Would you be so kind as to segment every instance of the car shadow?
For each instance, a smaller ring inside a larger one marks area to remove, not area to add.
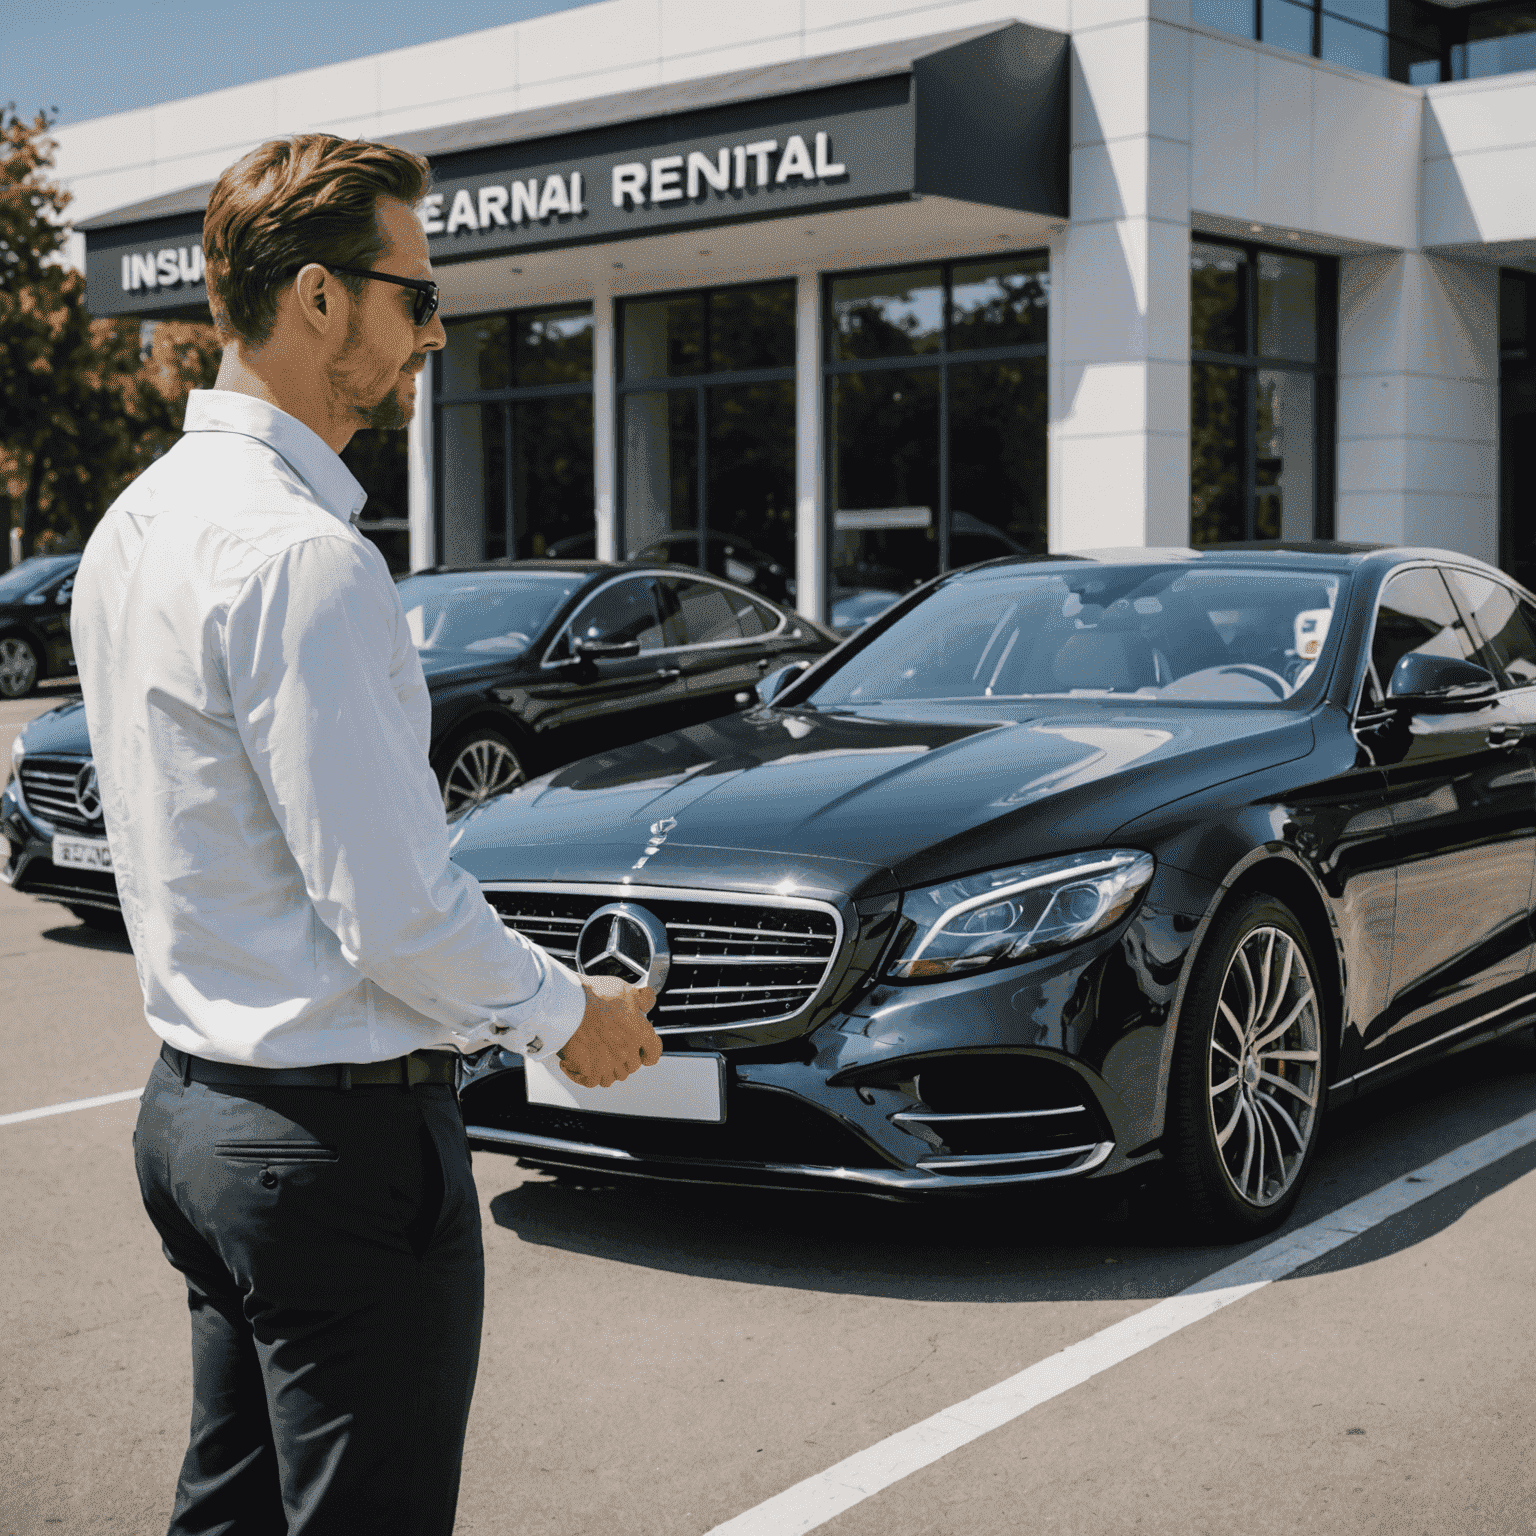
[[[585,1174],[531,1174],[490,1202],[493,1221],[528,1243],[701,1278],[890,1299],[996,1303],[1096,1299],[1161,1299],[1211,1275],[1273,1239],[1225,1247],[1180,1242],[1176,1214],[1155,1192],[1080,1186],[981,1199],[898,1203],[860,1197],[669,1184]],[[1530,1110],[1536,1080],[1536,1045],[1500,1041],[1453,1058],[1331,1114],[1306,1193],[1283,1233],[1317,1219]],[[1535,1147],[1521,1150],[1415,1206],[1296,1272],[1299,1277],[1357,1266],[1413,1246],[1452,1224],[1471,1207],[1536,1167]]]
[[[74,948],[132,954],[132,949],[125,929],[116,931],[96,929],[82,922],[75,926],[59,926],[44,930],[42,935],[44,939]]]

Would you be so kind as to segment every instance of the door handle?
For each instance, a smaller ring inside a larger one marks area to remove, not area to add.
[[[657,668],[655,676],[660,679],[671,679],[681,676],[681,669],[677,668]]]
[[[1487,745],[1492,748],[1505,748],[1517,746],[1522,739],[1523,733],[1521,727],[1509,725],[1496,725],[1489,728],[1487,734]]]

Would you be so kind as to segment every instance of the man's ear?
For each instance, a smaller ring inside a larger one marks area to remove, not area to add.
[[[296,275],[292,291],[297,301],[299,313],[312,330],[323,335],[330,327],[335,306],[334,299],[339,287],[324,267],[317,263],[308,263]]]

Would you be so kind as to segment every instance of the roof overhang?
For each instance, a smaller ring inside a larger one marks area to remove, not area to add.
[[[1011,22],[394,136],[390,141],[427,155],[434,168],[434,192],[422,210],[433,263],[441,265],[912,200],[927,197],[1057,218],[1067,217],[1068,38],[1063,34]],[[207,313],[199,244],[202,214],[211,184],[186,189],[85,221],[88,306],[93,314],[164,317]]]

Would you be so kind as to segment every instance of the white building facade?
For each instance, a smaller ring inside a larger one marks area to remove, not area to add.
[[[850,614],[943,569],[1001,553],[1277,537],[1426,543],[1467,551],[1536,581],[1531,511],[1534,384],[1526,318],[1536,287],[1536,88],[1536,17],[1509,3],[1452,8],[1404,0],[1217,0],[762,0],[751,6],[688,0],[606,0],[557,15],[56,129],[96,314],[206,315],[198,233],[210,182],[263,139],[314,130],[401,143],[429,155],[437,186],[424,214],[450,340],[420,397],[396,496],[381,492],[365,517],[397,567],[562,554],[666,554],[746,580],[818,617]]]

